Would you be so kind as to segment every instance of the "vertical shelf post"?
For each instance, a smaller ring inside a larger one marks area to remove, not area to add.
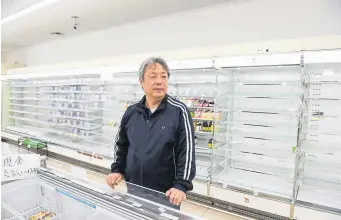
[[[300,169],[300,165],[302,158],[301,146],[303,141],[304,141],[304,136],[303,129],[305,124],[306,124],[304,115],[306,107],[305,97],[308,90],[307,88],[309,84],[308,83],[304,63],[304,55],[305,54],[301,53],[300,60],[300,84],[301,90],[299,111],[297,116],[298,122],[297,138],[297,142],[296,146],[294,150],[295,150],[295,164],[293,178],[293,189],[291,199],[291,203],[295,203],[300,184],[301,179],[300,176],[301,174]],[[294,216],[290,216],[291,220]]]

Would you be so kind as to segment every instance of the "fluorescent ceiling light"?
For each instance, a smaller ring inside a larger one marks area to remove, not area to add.
[[[39,9],[43,8],[61,0],[44,0],[40,2],[26,8],[5,18],[1,20],[1,25],[5,24],[11,21],[19,18],[29,14]]]

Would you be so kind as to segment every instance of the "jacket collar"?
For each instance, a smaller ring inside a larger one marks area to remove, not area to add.
[[[158,107],[155,111],[156,112],[163,109],[167,106],[168,94],[165,95],[165,96]],[[148,109],[145,104],[146,100],[146,96],[144,95],[142,99],[139,101],[138,105],[139,109],[144,110]]]

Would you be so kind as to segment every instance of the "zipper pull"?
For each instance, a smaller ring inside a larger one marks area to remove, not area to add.
[[[146,120],[147,125],[149,122],[149,120]]]

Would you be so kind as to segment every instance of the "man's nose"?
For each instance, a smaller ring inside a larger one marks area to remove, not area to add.
[[[156,82],[157,84],[161,84],[162,82],[162,78],[163,77],[160,76],[156,77]]]

